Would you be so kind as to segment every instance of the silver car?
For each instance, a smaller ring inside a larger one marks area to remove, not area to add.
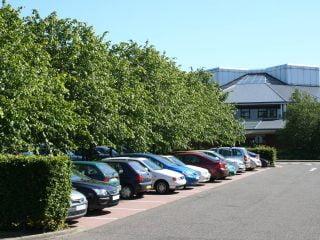
[[[246,149],[245,148],[237,147],[222,147],[218,148],[215,148],[209,149],[216,152],[220,154],[226,158],[230,158],[239,161],[240,165],[239,168],[239,172],[243,172],[247,169],[253,169],[254,167],[249,155]]]
[[[67,221],[73,220],[84,216],[87,212],[88,202],[85,196],[81,193],[75,190],[72,190],[71,194],[70,207],[68,211]]]

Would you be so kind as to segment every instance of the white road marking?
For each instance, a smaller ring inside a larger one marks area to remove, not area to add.
[[[309,171],[311,172],[316,170],[318,168],[311,168]]]
[[[311,163],[306,163],[303,165],[310,166],[313,164]]]
[[[123,208],[115,207],[117,208],[114,207],[110,210],[124,210],[139,211],[143,211],[148,209],[136,208]]]
[[[290,164],[294,165],[299,165],[301,163],[297,162],[294,162]]]

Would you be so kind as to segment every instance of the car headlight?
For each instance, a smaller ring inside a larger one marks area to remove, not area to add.
[[[93,189],[97,195],[102,196],[107,196],[108,194],[107,190],[103,189]]]

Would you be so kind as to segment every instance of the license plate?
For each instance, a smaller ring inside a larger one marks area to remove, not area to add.
[[[86,209],[86,205],[78,205],[80,206],[76,206],[76,211],[85,210]]]
[[[151,185],[147,185],[149,186],[146,186],[146,189],[151,189]]]
[[[119,195],[114,195],[116,196],[112,196],[112,200],[118,200],[120,198]]]

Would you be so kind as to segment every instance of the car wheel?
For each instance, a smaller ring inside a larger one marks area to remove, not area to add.
[[[156,181],[155,188],[156,192],[160,194],[164,194],[168,192],[169,190],[169,186],[167,182],[163,181],[158,181],[157,183]]]
[[[123,199],[128,199],[133,198],[134,192],[133,188],[131,186],[127,185],[123,187],[122,188],[120,194]]]

